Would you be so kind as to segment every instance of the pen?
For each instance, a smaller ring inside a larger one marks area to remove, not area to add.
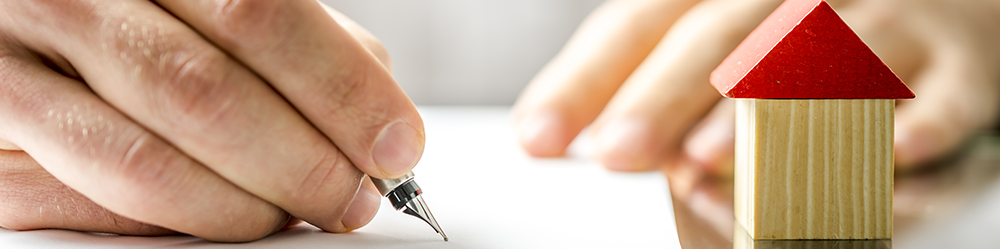
[[[404,176],[396,179],[381,179],[370,177],[380,193],[382,195],[388,198],[393,207],[398,211],[417,217],[429,224],[434,230],[442,236],[445,241],[448,241],[448,237],[440,227],[421,196],[422,191],[413,179],[414,174],[410,172]]]

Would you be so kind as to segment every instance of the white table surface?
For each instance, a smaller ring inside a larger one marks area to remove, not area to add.
[[[0,229],[0,248],[140,248],[159,247],[182,248],[680,248],[666,182],[661,173],[611,173],[588,158],[587,141],[577,141],[571,149],[570,157],[559,159],[534,159],[529,157],[516,145],[508,120],[508,107],[425,107],[419,107],[426,125],[427,141],[424,156],[414,171],[428,205],[452,241],[445,242],[426,224],[416,218],[394,211],[385,199],[378,214],[368,226],[347,234],[329,234],[307,225],[302,225],[252,243],[230,244],[212,243],[188,236],[144,237],[115,236],[56,230],[17,232]]]

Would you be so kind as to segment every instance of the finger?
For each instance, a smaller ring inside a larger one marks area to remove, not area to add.
[[[656,45],[677,18],[698,1],[692,0],[668,1],[658,0],[638,1],[608,1],[592,13],[582,24],[561,52],[539,72],[520,96],[512,111],[512,118],[519,141],[528,153],[534,156],[549,157],[564,155],[566,148],[579,132],[595,119],[620,85]]]
[[[341,26],[363,46],[374,55],[390,73],[392,70],[392,66],[391,59],[386,49],[378,39],[366,29],[345,15],[331,8],[325,4],[318,2],[336,22]]]
[[[997,121],[1000,88],[996,84],[1000,79],[989,75],[991,68],[966,55],[950,54],[940,51],[932,56],[931,63],[917,79],[913,89],[917,98],[898,107],[895,126],[895,155],[897,168],[905,170],[925,163],[951,152],[975,132],[992,127]]]
[[[276,207],[234,186],[133,122],[106,104],[80,83],[60,75],[27,58],[22,54],[0,54],[0,117],[0,133],[22,148],[58,180],[109,210],[127,218],[216,241],[245,241],[260,238],[280,228],[288,215]],[[52,201],[58,204],[72,199]]]
[[[960,144],[977,131],[996,126],[1000,105],[1000,76],[996,68],[1000,68],[1000,51],[995,48],[1000,39],[997,32],[999,17],[985,10],[979,2],[957,3],[944,9],[940,6],[932,4],[915,4],[906,6],[915,14],[907,16],[906,22],[910,23],[917,39],[928,47],[927,63],[910,85],[916,95],[916,99],[900,101],[897,110],[895,130],[895,156],[897,169],[906,170],[929,162],[955,150]]]
[[[140,222],[118,215],[91,201],[86,197],[63,184],[47,172],[25,152],[0,151],[0,227],[18,231],[42,229],[64,229],[81,231],[111,233],[126,235],[165,235],[177,232]]]
[[[706,117],[688,133],[688,136],[684,144],[684,151],[686,155],[699,165],[706,168],[710,172],[717,175],[731,175],[733,165],[735,129],[735,103],[730,99],[725,99],[719,101]]]
[[[235,185],[327,231],[340,232],[349,230],[340,220],[357,192],[363,175],[337,148],[266,84],[251,72],[159,7],[148,1],[100,1],[96,2],[73,2],[70,8],[46,2],[35,3],[36,8],[47,8],[68,18],[42,19],[44,15],[27,8],[17,17],[48,25],[32,30],[22,30],[30,44],[49,44],[50,40],[71,42],[50,43],[59,54],[69,60],[96,93],[134,120],[140,123]],[[97,9],[95,22],[78,22],[91,16],[72,10]]]
[[[707,112],[721,96],[708,84],[708,75],[739,43],[748,33],[782,2],[775,0],[753,0],[749,1],[727,0],[702,1],[682,16],[651,53],[621,87],[594,124],[597,158],[607,167],[614,170],[634,171],[649,170],[660,160],[675,156],[680,151],[681,139],[686,131]]]
[[[415,107],[378,59],[341,26],[315,1],[291,1],[245,0],[241,1],[202,1],[200,5],[187,1],[159,1],[163,6],[184,20],[263,77],[299,110],[314,125],[335,143],[358,169],[376,178],[389,179],[399,177],[409,172],[421,156],[424,145],[424,130],[422,121]]]
[[[380,205],[382,197],[375,186],[371,179],[366,177],[358,191],[356,196],[344,216],[343,223],[346,227],[353,230],[364,226],[370,222],[374,217]]]
[[[14,144],[5,140],[1,138],[0,139],[0,151],[4,150],[13,151],[20,151],[21,149]]]

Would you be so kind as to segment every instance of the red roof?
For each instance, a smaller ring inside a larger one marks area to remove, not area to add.
[[[788,0],[780,6],[735,49],[711,75],[710,81],[715,88],[726,97],[770,99],[780,98],[857,99],[882,99],[913,98],[914,94],[869,48],[846,24],[826,2],[821,0]]]

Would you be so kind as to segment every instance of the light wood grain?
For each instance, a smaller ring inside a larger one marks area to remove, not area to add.
[[[754,239],[889,239],[892,233],[893,129],[894,99],[862,99],[852,100],[830,99],[777,100],[766,99],[737,99],[736,157],[735,162],[735,209],[737,220]]]

